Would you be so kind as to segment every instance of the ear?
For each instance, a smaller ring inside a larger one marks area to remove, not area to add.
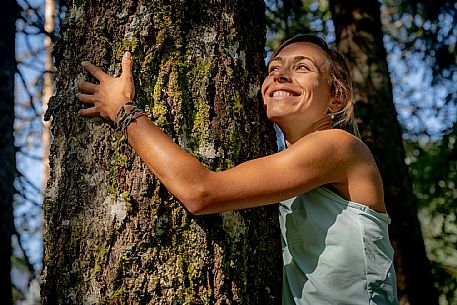
[[[334,113],[339,111],[345,106],[343,102],[332,97],[328,105],[329,112]]]

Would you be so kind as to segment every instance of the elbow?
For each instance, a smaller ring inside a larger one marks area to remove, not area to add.
[[[185,196],[180,199],[181,202],[191,214],[196,215],[201,215],[208,214],[207,207],[209,206],[208,201],[208,197],[209,199],[208,193],[201,188],[194,188],[188,191]]]
[[[187,203],[183,204],[185,205],[187,209],[192,215],[197,216],[205,214],[203,211],[202,205],[197,203]]]
[[[208,214],[208,212],[206,209],[204,204],[200,201],[185,201],[187,202],[183,202],[183,203],[186,208],[191,214],[196,216]]]

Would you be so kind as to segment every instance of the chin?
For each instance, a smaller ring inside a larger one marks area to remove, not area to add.
[[[279,125],[279,124],[285,120],[285,116],[277,113],[268,113],[267,111],[267,117],[270,121]]]

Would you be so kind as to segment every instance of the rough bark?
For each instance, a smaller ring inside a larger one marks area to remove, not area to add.
[[[56,94],[50,101],[46,118],[52,117],[51,175],[45,195],[45,267],[42,285],[43,304],[280,304],[281,258],[276,206],[198,217],[191,216],[153,175],[108,123],[98,119],[78,118],[77,111],[81,106],[75,99],[76,83],[87,77],[80,66],[80,61],[89,60],[111,74],[118,75],[122,53],[127,49],[133,52],[135,60],[136,101],[145,107],[151,119],[178,143],[213,170],[226,169],[246,160],[273,152],[275,143],[274,132],[264,116],[257,96],[264,68],[263,51],[265,32],[263,1],[199,0],[163,1],[91,1],[70,1],[69,10],[61,31],[61,39],[54,52],[57,70],[56,81]]]
[[[330,1],[336,32],[336,37],[338,49],[343,52],[348,60],[355,87],[354,98],[356,102],[357,115],[360,119],[359,126],[363,140],[367,143],[374,155],[383,179],[385,191],[385,199],[392,222],[390,228],[391,238],[395,251],[395,264],[397,272],[398,293],[401,304],[437,304],[437,297],[432,278],[430,264],[426,256],[423,240],[417,215],[417,209],[412,193],[412,189],[405,162],[405,153],[402,141],[401,128],[397,119],[397,113],[393,102],[392,89],[388,69],[386,53],[383,43],[383,36],[380,15],[380,5],[377,0],[363,1],[334,1]]]
[[[14,78],[16,65],[15,58],[15,21],[17,9],[16,2],[12,0],[6,0],[0,2],[0,47],[0,153],[0,257],[0,299],[4,305],[12,304],[12,289],[10,272],[11,270],[11,259],[12,251],[11,238],[14,230],[13,219],[13,196],[15,192],[14,183],[16,174],[15,147],[13,131],[14,117]]]

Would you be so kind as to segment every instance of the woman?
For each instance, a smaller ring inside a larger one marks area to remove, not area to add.
[[[388,238],[388,225],[390,221],[385,208],[381,178],[370,151],[357,137],[343,129],[354,131],[352,93],[348,69],[343,58],[337,51],[330,49],[322,39],[312,35],[299,35],[284,42],[273,55],[268,65],[268,72],[261,89],[264,105],[268,118],[279,126],[284,134],[287,149],[276,154],[246,162],[226,171],[212,172],[178,146],[129,101],[134,97],[131,54],[126,53],[122,60],[122,76],[114,79],[86,61],[82,63],[83,67],[100,81],[99,85],[83,82],[78,87],[86,94],[78,94],[79,101],[93,106],[79,111],[82,116],[101,116],[112,120],[127,134],[129,143],[154,173],[191,213],[199,215],[260,206],[280,202],[280,220],[284,258],[283,304],[397,304],[395,275],[392,262],[393,251]]]

